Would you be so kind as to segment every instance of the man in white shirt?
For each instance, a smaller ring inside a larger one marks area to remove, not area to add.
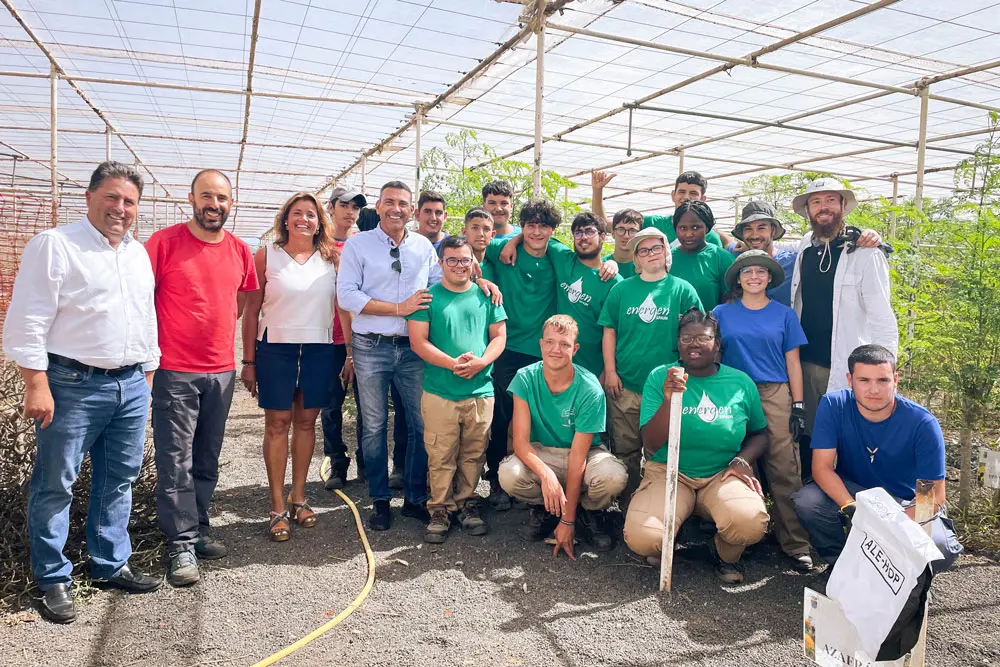
[[[159,362],[152,270],[146,251],[128,232],[136,217],[143,181],[134,166],[105,161],[94,171],[86,194],[87,218],[37,234],[25,247],[3,331],[3,353],[18,365],[25,384],[24,415],[36,422],[37,453],[28,497],[28,525],[33,576],[42,592],[41,614],[53,622],[71,623],[77,615],[70,591],[72,565],[63,553],[68,531],[72,488],[85,455],[89,452],[93,468],[87,532],[91,574],[95,579],[130,592],[144,592],[158,589],[161,580],[131,571],[128,564],[132,551],[127,528],[131,509],[131,488],[141,469],[152,376]]]

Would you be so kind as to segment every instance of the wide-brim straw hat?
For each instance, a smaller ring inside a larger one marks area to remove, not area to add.
[[[738,278],[742,269],[749,266],[760,266],[766,268],[771,276],[769,287],[773,287],[782,284],[785,279],[785,272],[778,262],[765,251],[761,250],[749,250],[742,253],[729,268],[725,275],[725,281],[728,289],[733,291],[738,285]]]
[[[840,182],[833,178],[821,178],[811,182],[807,187],[804,193],[795,197],[792,202],[794,212],[809,221],[807,202],[810,195],[820,192],[838,192],[843,198],[843,216],[845,217],[857,207],[857,200],[852,190],[844,188]]]

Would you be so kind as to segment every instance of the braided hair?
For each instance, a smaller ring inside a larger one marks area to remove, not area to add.
[[[681,203],[675,210],[672,220],[675,229],[682,218],[686,213],[691,212],[695,214],[705,225],[708,231],[711,231],[715,223],[714,213],[706,202],[698,200],[688,200]]]
[[[693,325],[699,325],[707,327],[711,329],[714,335],[718,348],[716,358],[716,362],[721,362],[722,350],[722,340],[721,331],[718,320],[712,311],[702,311],[697,306],[693,306],[679,317],[678,334],[678,341],[677,345],[679,354],[679,340],[681,333],[685,327]]]

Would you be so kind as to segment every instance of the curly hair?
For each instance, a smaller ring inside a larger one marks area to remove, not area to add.
[[[560,211],[556,206],[547,200],[539,199],[535,199],[524,205],[520,211],[519,218],[522,226],[529,223],[537,223],[556,229],[562,221]]]
[[[325,208],[317,197],[311,192],[298,192],[290,197],[283,205],[275,217],[273,228],[274,244],[275,248],[282,248],[288,243],[289,235],[286,223],[292,207],[297,203],[304,200],[312,203],[317,211],[318,219],[318,226],[317,231],[313,238],[313,246],[320,252],[320,256],[327,262],[332,262],[335,254],[335,244],[330,217]]]

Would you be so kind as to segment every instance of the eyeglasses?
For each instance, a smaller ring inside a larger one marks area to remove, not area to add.
[[[740,275],[756,276],[760,276],[765,277],[769,276],[769,272],[766,268],[762,267],[752,266],[748,266],[740,269]]]
[[[625,227],[619,226],[614,229],[614,233],[619,236],[625,237],[628,236],[633,236],[639,232],[639,228],[635,227]]]
[[[654,245],[654,246],[637,249],[634,254],[639,257],[643,257],[655,255],[658,255],[664,252],[666,248],[664,244]]]
[[[698,335],[681,335],[679,338],[680,343],[685,345],[696,344],[707,344],[713,342],[715,338],[714,334],[702,334]]]
[[[449,267],[455,268],[456,266],[467,267],[471,266],[473,262],[472,258],[465,257],[463,258],[451,257],[444,259],[444,263]]]
[[[401,273],[401,263],[399,259],[400,255],[400,251],[398,247],[392,247],[390,250],[390,255],[393,260],[391,264],[391,269],[397,273]]]
[[[599,233],[596,228],[590,227],[592,228],[586,228],[574,230],[572,234],[574,238],[592,238],[596,237]]]

